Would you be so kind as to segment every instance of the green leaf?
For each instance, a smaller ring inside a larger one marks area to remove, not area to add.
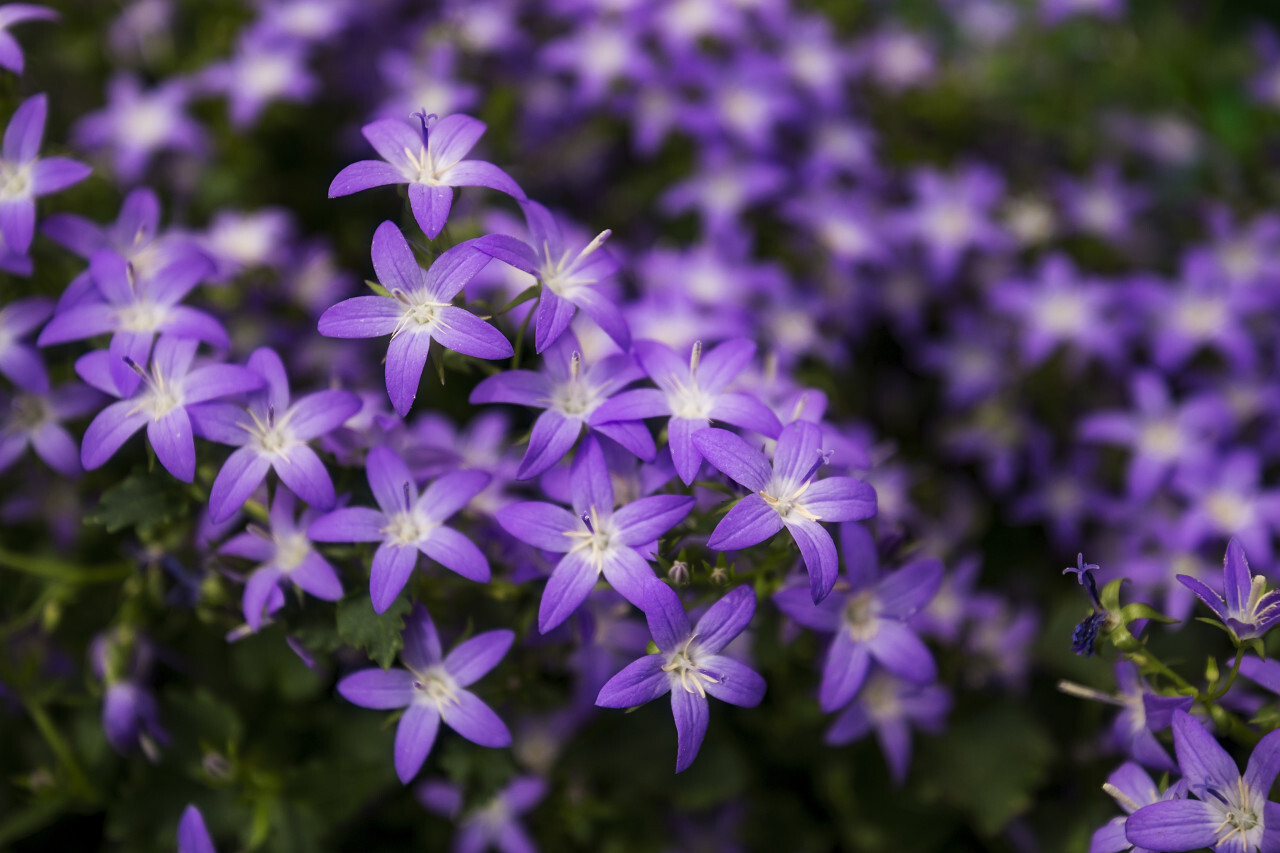
[[[1104,586],[1100,593],[1100,601],[1106,611],[1113,612],[1120,609],[1119,600],[1120,588],[1125,579],[1121,578],[1112,581]]]
[[[1166,624],[1175,623],[1180,621],[1166,616],[1149,605],[1142,603],[1133,603],[1123,606],[1119,611],[1123,625],[1139,619],[1145,619]]]
[[[383,614],[375,613],[367,595],[358,595],[341,601],[337,606],[336,621],[338,634],[347,644],[363,650],[385,670],[389,668],[403,645],[401,634],[403,627],[403,618],[411,608],[408,598],[399,596]]]
[[[189,510],[189,503],[178,482],[165,471],[149,474],[135,473],[103,493],[97,513],[86,520],[104,526],[109,534],[137,526],[139,535],[145,537],[157,528],[172,521],[186,516]]]
[[[375,294],[386,297],[390,297],[391,295],[389,291],[382,285],[376,281],[366,280],[365,283]]]

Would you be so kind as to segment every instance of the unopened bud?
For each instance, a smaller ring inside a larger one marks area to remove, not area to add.
[[[710,574],[710,578],[713,584],[722,586],[728,584],[728,573],[726,568],[717,566],[713,568]]]
[[[670,581],[677,585],[684,585],[689,582],[690,572],[688,564],[684,561],[675,561],[668,570],[667,576]]]

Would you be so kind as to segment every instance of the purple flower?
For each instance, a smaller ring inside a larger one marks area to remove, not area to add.
[[[841,745],[858,740],[874,729],[895,785],[899,786],[905,781],[912,753],[911,726],[931,732],[940,732],[951,707],[951,697],[946,689],[938,685],[921,685],[895,677],[884,670],[877,670],[867,681],[858,698],[837,717],[823,739],[830,745]]]
[[[1228,629],[1236,640],[1247,640],[1262,636],[1280,621],[1280,589],[1267,592],[1267,581],[1263,575],[1252,576],[1244,550],[1239,541],[1233,538],[1228,544],[1224,560],[1224,577],[1225,599],[1216,594],[1205,584],[1192,576],[1179,574],[1177,580],[1191,590],[1208,606]]]
[[[692,628],[676,592],[658,581],[647,588],[645,613],[658,653],[647,655],[629,664],[603,687],[595,703],[601,707],[628,708],[645,704],[669,692],[678,738],[676,773],[686,770],[696,757],[708,726],[709,712],[707,695],[741,707],[756,707],[763,697],[766,687],[763,677],[737,660],[719,653],[749,625],[755,609],[755,596],[751,587],[738,587],[713,604]]]
[[[123,202],[116,222],[104,227],[74,213],[58,213],[47,218],[41,225],[42,233],[78,256],[89,260],[100,250],[111,249],[131,266],[137,279],[149,279],[159,270],[173,265],[180,257],[200,251],[193,239],[176,233],[161,234],[159,227],[161,213],[159,199],[151,189],[143,187],[131,191]],[[57,307],[58,314],[85,299],[102,299],[90,270],[77,276],[64,292]]]
[[[240,39],[233,57],[227,61],[211,65],[201,74],[200,83],[206,91],[225,94],[229,101],[231,124],[239,130],[254,124],[263,110],[272,102],[276,100],[305,101],[313,95],[317,87],[317,80],[306,68],[305,46],[287,39],[251,32]]]
[[[30,273],[30,262],[26,256],[34,235],[36,212],[34,198],[57,192],[86,178],[92,172],[88,165],[62,157],[38,158],[47,114],[47,98],[43,93],[26,100],[17,108],[6,127],[0,152],[0,237],[3,243],[0,254],[4,256],[0,268],[20,274]]]
[[[435,239],[445,227],[452,202],[452,186],[482,186],[501,191],[523,201],[526,195],[510,176],[496,166],[484,161],[463,159],[485,131],[487,125],[462,113],[446,116],[428,127],[430,117],[424,112],[416,117],[422,122],[420,136],[402,121],[390,119],[376,121],[362,127],[362,133],[384,161],[360,161],[345,168],[333,179],[328,194],[331,199],[374,187],[407,183],[411,209],[419,226],[430,239]]]
[[[177,837],[178,853],[216,853],[212,840],[206,826],[202,815],[195,805],[188,805],[184,811],[179,824]]]
[[[348,299],[328,309],[319,320],[319,332],[329,337],[355,338],[391,336],[385,370],[387,390],[396,412],[403,418],[412,407],[432,340],[463,354],[490,360],[511,357],[515,350],[500,332],[464,309],[452,306],[451,301],[490,259],[470,241],[453,247],[441,254],[427,271],[419,267],[405,237],[394,223],[387,220],[376,230],[371,246],[374,271],[391,296],[364,296]]]
[[[149,679],[154,657],[150,641],[141,637],[127,639],[122,629],[94,637],[89,650],[90,663],[94,672],[105,684],[102,724],[107,741],[119,754],[126,755],[139,747],[152,762],[158,760],[160,745],[167,744],[169,737],[159,721],[158,709],[154,694],[144,683]]]
[[[814,478],[828,457],[820,449],[822,431],[816,424],[798,420],[781,429],[771,466],[764,454],[733,433],[717,429],[701,430],[692,437],[698,450],[713,466],[752,492],[731,508],[712,533],[707,546],[717,550],[738,550],[767,539],[785,527],[791,534],[800,550],[809,574],[812,600],[816,603],[826,598],[834,586],[839,567],[835,544],[819,521],[837,522],[861,520],[876,514],[876,494],[868,483],[849,477]]]
[[[613,301],[593,287],[617,271],[619,264],[612,254],[601,248],[612,232],[606,229],[581,248],[567,246],[558,223],[546,208],[530,199],[522,203],[528,224],[531,239],[529,244],[505,235],[491,235],[476,243],[481,250],[537,278],[541,286],[535,322],[535,352],[542,353],[565,333],[579,307],[625,351],[630,345],[630,333],[621,313]]]
[[[1097,168],[1091,178],[1083,183],[1064,179],[1061,188],[1061,201],[1072,224],[1080,231],[1110,243],[1119,243],[1129,237],[1134,223],[1141,221],[1139,214],[1147,205],[1146,194],[1125,184],[1114,164]]]
[[[0,472],[9,468],[29,444],[46,464],[65,477],[76,477],[81,473],[80,452],[75,440],[59,422],[84,416],[100,406],[101,394],[78,383],[71,383],[40,394],[32,393],[18,395],[10,401],[8,416],[0,427]]]
[[[577,441],[584,426],[614,440],[641,459],[652,460],[656,452],[652,436],[639,420],[606,422],[598,413],[613,393],[644,376],[630,355],[613,355],[591,366],[582,365],[581,348],[575,335],[569,330],[544,353],[544,368],[542,372],[511,370],[496,374],[480,382],[471,393],[470,403],[510,403],[543,409],[534,424],[527,449],[517,474],[518,479],[529,479],[546,471],[563,458]]]
[[[239,509],[272,469],[288,489],[312,506],[326,510],[332,508],[335,500],[333,482],[320,459],[307,443],[337,428],[361,409],[360,399],[353,393],[339,390],[318,391],[291,404],[287,373],[279,355],[269,348],[260,348],[251,355],[246,366],[264,379],[266,388],[252,395],[247,409],[230,404],[210,403],[191,410],[194,427],[205,438],[237,447],[223,466],[213,484],[209,499],[210,517],[215,523],[226,519]]]
[[[506,726],[486,704],[467,688],[497,665],[514,641],[514,633],[505,629],[486,632],[466,640],[444,657],[438,633],[425,607],[419,602],[406,620],[400,659],[407,669],[365,669],[344,677],[338,684],[338,692],[351,703],[371,709],[406,709],[398,725],[395,742],[395,766],[399,779],[406,784],[419,772],[433,745],[441,722],[477,745],[496,748],[509,746],[512,738]]]
[[[602,405],[595,416],[598,422],[630,422],[650,417],[668,415],[668,441],[678,474],[686,485],[692,483],[705,455],[694,440],[695,433],[708,427],[712,420],[722,421],[773,438],[778,436],[781,426],[775,414],[752,394],[724,391],[748,365],[756,352],[755,344],[744,339],[735,339],[721,344],[703,355],[701,341],[694,342],[688,359],[683,359],[667,346],[653,341],[637,341],[634,350],[649,376],[660,387],[625,391]]]
[[[1033,279],[1016,279],[1003,282],[990,293],[993,308],[1016,322],[1020,331],[1022,356],[1027,365],[1036,365],[1047,359],[1059,345],[1068,345],[1078,352],[1113,360],[1121,353],[1123,342],[1110,315],[1114,289],[1080,274],[1065,255],[1052,255],[1043,261]]]
[[[112,151],[116,174],[124,184],[132,184],[141,179],[152,157],[160,151],[168,150],[199,154],[208,146],[204,128],[184,113],[191,96],[191,82],[182,78],[173,78],[149,91],[144,91],[138,79],[129,73],[114,76],[109,85],[107,107],[83,117],[73,128],[73,135],[79,145],[92,149],[108,149]]]
[[[8,31],[12,25],[29,20],[56,20],[60,17],[58,12],[47,7],[24,3],[10,3],[0,7],[0,66],[21,76],[24,69],[24,58],[21,48],[16,40]]]
[[[109,405],[90,423],[82,442],[81,461],[87,471],[104,465],[126,440],[145,425],[150,443],[162,465],[175,477],[185,482],[193,482],[196,458],[192,426],[187,407],[218,398],[255,390],[263,385],[262,377],[246,368],[227,364],[214,364],[191,369],[198,344],[195,340],[177,338],[165,335],[156,343],[150,370],[146,371],[130,360],[142,377],[142,382],[131,397]],[[100,374],[96,379],[105,384],[110,378]]]
[[[1146,805],[1133,813],[1126,822],[1125,833],[1129,843],[1154,850],[1179,851],[1210,847],[1219,853],[1251,853],[1255,850],[1270,851],[1280,846],[1280,805],[1266,800],[1280,767],[1280,730],[1269,733],[1255,746],[1244,774],[1240,774],[1234,761],[1208,731],[1187,712],[1174,711],[1173,726],[1175,750],[1188,792],[1199,799],[1171,799]]]
[[[278,490],[270,511],[270,530],[264,530],[252,524],[247,532],[230,539],[220,548],[220,552],[259,562],[247,581],[243,597],[243,610],[246,621],[252,630],[257,631],[261,624],[263,612],[274,591],[286,581],[322,600],[337,601],[343,594],[341,583],[333,566],[314,550],[306,532],[310,522],[314,520],[314,510],[307,511],[295,521],[295,498],[288,490]]]
[[[164,267],[145,277],[139,277],[136,270],[111,249],[100,249],[90,260],[90,272],[97,291],[96,298],[86,297],[57,314],[42,331],[37,341],[41,347],[112,333],[107,364],[112,381],[123,397],[132,394],[140,380],[129,364],[145,365],[156,335],[165,334],[172,337],[206,342],[219,349],[229,347],[228,333],[216,318],[204,311],[179,304],[211,271],[209,263],[203,256],[193,253],[180,254]]]
[[[575,458],[571,480],[573,512],[552,504],[537,502],[515,503],[501,509],[496,517],[500,525],[515,538],[544,550],[565,554],[553,571],[542,598],[539,611],[539,630],[544,634],[563,622],[587,597],[601,575],[627,599],[643,610],[646,602],[645,587],[657,581],[643,553],[658,538],[686,516],[694,503],[693,497],[670,495],[647,496],[615,510],[613,489],[603,453],[595,439],[589,436]]]
[[[1173,533],[1182,547],[1192,549],[1214,535],[1238,538],[1247,552],[1264,565],[1271,562],[1273,531],[1280,527],[1280,490],[1262,488],[1262,459],[1254,452],[1239,446],[1216,459],[1207,460],[1201,465],[1183,468],[1173,482],[1174,488],[1191,502]]]
[[[20,343],[21,338],[44,322],[52,314],[53,306],[48,298],[32,297],[12,302],[0,309],[0,373],[22,390],[39,394],[47,392],[49,388],[48,374],[36,350],[27,344]]]
[[[812,630],[835,635],[825,658],[818,700],[824,713],[844,707],[862,687],[872,659],[897,676],[919,685],[936,678],[936,667],[932,655],[907,621],[933,598],[942,580],[943,566],[935,559],[916,560],[882,578],[872,536],[860,525],[848,524],[843,527],[842,542],[846,566],[846,581],[816,605],[800,586],[787,586],[774,595],[774,602],[789,618]]]
[[[1127,478],[1131,499],[1148,501],[1177,465],[1187,459],[1204,462],[1210,453],[1210,441],[1221,419],[1220,408],[1215,398],[1205,395],[1191,400],[1179,407],[1173,404],[1166,383],[1156,374],[1141,371],[1133,378],[1130,392],[1137,411],[1104,411],[1089,415],[1080,422],[1079,430],[1082,440],[1127,445],[1132,449]]]
[[[546,785],[543,780],[528,776],[521,776],[514,779],[483,806],[462,813],[463,802],[462,793],[456,786],[444,782],[430,781],[419,786],[416,792],[419,801],[430,811],[458,822],[458,831],[453,844],[453,853],[478,853],[492,847],[504,853],[536,853],[537,848],[517,818],[535,807],[545,797]]]
[[[393,450],[379,446],[369,452],[366,465],[369,483],[380,510],[363,507],[342,507],[310,523],[306,534],[316,542],[380,542],[372,561],[370,589],[374,611],[383,613],[401,592],[417,564],[419,552],[465,578],[486,584],[490,579],[490,567],[484,555],[473,542],[443,522],[462,508],[489,483],[490,475],[479,471],[457,471],[437,478],[421,494],[407,465]]]
[[[1008,244],[1008,235],[994,222],[994,210],[1004,194],[1003,180],[992,169],[971,164],[950,176],[931,169],[921,169],[912,175],[914,203],[887,223],[891,230],[904,238],[923,244],[933,278],[939,283],[945,283],[955,276],[967,251],[974,248],[996,250]]]
[[[1125,0],[1041,0],[1040,5],[1042,18],[1047,23],[1053,24],[1074,16],[1091,14],[1101,18],[1114,20],[1123,16],[1125,12]]]
[[[1110,727],[1108,742],[1126,753],[1129,757],[1147,767],[1162,771],[1175,771],[1177,767],[1153,733],[1168,727],[1174,709],[1190,710],[1194,699],[1184,696],[1165,696],[1152,692],[1134,664],[1128,661],[1120,661],[1115,664],[1115,674],[1118,690],[1114,695],[1101,692],[1066,681],[1059,682],[1059,690],[1073,696],[1120,706],[1121,710]]]
[[[1153,853],[1145,848],[1135,848],[1125,835],[1125,826],[1129,816],[1140,808],[1161,801],[1185,797],[1185,783],[1179,782],[1170,786],[1161,794],[1145,769],[1132,762],[1126,762],[1110,775],[1103,788],[1125,812],[1125,816],[1117,816],[1094,832],[1088,853],[1117,853],[1132,849],[1137,853]]]

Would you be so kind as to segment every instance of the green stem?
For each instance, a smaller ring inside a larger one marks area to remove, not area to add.
[[[28,698],[24,697],[22,701],[32,720],[48,745],[65,769],[72,793],[82,797],[90,802],[97,802],[98,795],[79,766],[69,745],[56,728],[42,706]]]
[[[1237,652],[1231,669],[1228,674],[1227,678],[1222,682],[1220,686],[1211,693],[1205,696],[1203,701],[1207,704],[1220,698],[1226,695],[1233,685],[1238,675],[1244,656],[1242,649],[1237,648]]]
[[[122,580],[130,576],[135,570],[132,564],[126,563],[109,564],[104,566],[84,567],[69,564],[54,558],[16,553],[0,548],[0,566],[35,576],[77,584],[106,583]]]
[[[519,369],[522,351],[523,341],[530,321],[536,310],[536,305],[527,312],[518,329],[515,343],[511,370]]]
[[[1144,646],[1143,651],[1130,653],[1130,659],[1141,668],[1147,666],[1169,679],[1182,689],[1195,689],[1192,685],[1162,662]],[[1198,689],[1195,695],[1200,696]]]

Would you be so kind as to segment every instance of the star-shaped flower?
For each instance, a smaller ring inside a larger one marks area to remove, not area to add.
[[[337,691],[352,704],[375,709],[406,708],[397,728],[395,743],[395,767],[400,780],[406,784],[419,772],[435,741],[441,721],[475,744],[488,747],[506,747],[512,742],[508,728],[486,704],[467,688],[498,664],[515,640],[513,631],[497,630],[480,634],[459,644],[447,656],[443,655],[439,635],[425,607],[419,602],[405,621],[404,646],[399,657],[406,668],[365,669],[342,678]]]
[[[375,272],[390,296],[362,296],[348,299],[328,309],[319,320],[319,332],[329,337],[358,338],[392,335],[385,366],[387,390],[396,412],[404,418],[412,407],[432,340],[463,354],[488,359],[499,359],[513,356],[513,347],[499,331],[464,309],[452,305],[453,298],[491,259],[469,240],[442,253],[426,271],[419,266],[402,232],[389,220],[378,227],[372,242],[372,258]]]
[[[362,133],[383,159],[379,161],[360,161],[345,168],[333,180],[328,193],[330,198],[348,195],[368,188],[407,183],[411,210],[427,238],[435,239],[445,226],[452,203],[452,186],[482,186],[499,190],[520,200],[525,198],[524,192],[506,172],[488,162],[462,159],[483,135],[487,125],[469,116],[454,113],[430,124],[435,115],[418,114],[421,124],[421,136],[402,121],[390,119],[376,121],[362,127]]]
[[[786,425],[779,434],[772,467],[764,454],[733,433],[718,429],[704,429],[692,436],[696,448],[713,466],[752,492],[731,508],[712,533],[707,546],[717,550],[736,550],[759,543],[786,527],[797,543],[809,573],[812,600],[819,603],[833,590],[839,567],[834,541],[819,522],[855,521],[871,517],[876,513],[876,493],[868,483],[848,477],[815,478],[827,455],[820,451],[822,429],[806,420]]]
[[[646,601],[645,588],[657,580],[644,554],[658,538],[687,515],[694,503],[692,496],[658,495],[639,499],[615,510],[610,474],[598,442],[589,436],[576,456],[571,477],[573,512],[548,503],[526,502],[507,505],[496,515],[500,526],[517,539],[547,551],[566,554],[556,566],[544,592],[539,611],[539,630],[545,633],[557,626],[582,604],[602,574],[617,591],[642,610]]]
[[[346,507],[332,511],[311,523],[306,534],[316,542],[380,542],[371,566],[370,591],[374,610],[381,614],[391,605],[410,578],[421,553],[463,577],[486,584],[491,576],[487,558],[471,540],[442,523],[462,508],[487,485],[491,477],[482,471],[458,470],[435,479],[421,494],[407,464],[392,450],[381,445],[370,450],[366,463],[369,485],[380,508]]]
[[[213,484],[209,497],[210,519],[216,523],[227,519],[240,508],[272,469],[288,489],[309,504],[323,510],[331,509],[335,500],[333,483],[321,460],[307,442],[320,437],[341,425],[360,410],[361,400],[351,392],[339,390],[318,391],[291,403],[288,377],[279,355],[269,348],[260,348],[251,355],[246,365],[265,380],[265,389],[252,395],[247,409],[229,404],[207,404],[191,410],[195,428],[206,438],[237,447],[223,466]]]
[[[676,593],[667,585],[657,582],[647,588],[646,616],[658,653],[642,657],[627,666],[602,687],[596,702],[600,707],[627,708],[644,704],[669,692],[678,736],[676,773],[685,770],[695,759],[706,732],[709,718],[708,695],[741,707],[756,707],[763,697],[766,687],[763,677],[742,663],[720,652],[748,626],[755,611],[755,596],[751,587],[737,587],[710,608],[692,627]]]

